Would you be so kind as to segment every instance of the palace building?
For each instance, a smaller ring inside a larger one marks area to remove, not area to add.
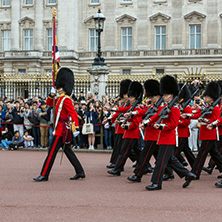
[[[97,51],[98,35],[95,29],[93,16],[97,13],[99,5],[106,18],[104,30],[101,34],[101,45],[104,58],[110,72],[108,80],[108,87],[117,86],[120,78],[130,77],[144,79],[148,76],[157,76],[166,73],[179,76],[180,80],[191,80],[196,77],[207,81],[221,78],[222,58],[222,0],[83,0],[79,1],[75,0],[0,0],[0,96],[5,95],[12,98],[20,95],[24,97],[46,96],[51,86],[52,48],[52,12],[55,7],[57,12],[56,19],[57,39],[61,62],[61,66],[66,66],[72,69],[76,76],[76,90],[83,89],[87,91],[90,87],[90,79],[87,70],[91,67]],[[115,90],[111,93],[115,95]]]

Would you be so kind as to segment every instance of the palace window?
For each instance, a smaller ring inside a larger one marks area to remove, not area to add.
[[[29,5],[33,5],[33,0],[25,0],[24,5],[27,5],[25,6]]]
[[[33,50],[33,30],[31,29],[28,29],[24,30],[24,50]]]
[[[122,73],[123,71],[123,75],[130,75],[131,74],[131,70],[129,69],[123,69]]]
[[[130,27],[128,28],[122,28],[121,31],[121,39],[122,41],[121,48],[123,51],[132,50],[132,28]]]
[[[27,74],[26,73],[26,69],[18,69],[18,74],[21,75]]]
[[[166,49],[166,26],[159,26],[155,27],[155,49],[158,50]]]
[[[48,4],[56,4],[56,0],[48,0]]]
[[[5,7],[9,7],[11,4],[11,0],[2,0],[2,6]]]
[[[98,43],[98,31],[97,33],[95,29],[90,29],[89,32],[89,50],[92,51],[97,51]]]
[[[132,3],[132,0],[122,0],[123,3]]]
[[[99,4],[99,0],[90,0],[90,4]]]
[[[190,49],[194,49],[201,48],[201,25],[190,25]]]
[[[50,51],[52,50],[52,29],[47,29],[47,50]]]
[[[9,51],[11,48],[11,31],[9,30],[4,30],[6,31],[2,31],[2,51]]]

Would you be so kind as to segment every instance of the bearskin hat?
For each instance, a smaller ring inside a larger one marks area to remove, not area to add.
[[[161,95],[168,94],[173,94],[173,96],[176,96],[179,92],[179,90],[177,82],[175,78],[171,76],[167,75],[166,75],[162,77],[160,81],[160,91]]]
[[[63,89],[66,93],[66,94],[70,96],[72,93],[74,86],[74,75],[72,71],[68,68],[62,67],[64,68],[59,69],[59,70],[57,74],[57,78],[55,84],[55,85],[57,89],[62,88],[63,88]]]
[[[183,98],[185,102],[186,101],[191,98],[191,94],[189,89],[186,84],[185,87],[183,83],[180,83],[178,84],[180,89],[183,87],[182,91],[181,91],[179,96],[182,100]]]
[[[150,79],[152,80],[149,80],[145,81],[144,86],[146,92],[146,96],[148,97],[160,95],[160,85],[158,81],[156,80]]]
[[[214,81],[210,82],[209,82],[203,95],[203,96],[207,96],[211,97],[214,101],[218,99],[221,95],[221,89],[218,83]]]
[[[128,97],[132,96],[136,98],[137,99],[141,100],[142,101],[143,92],[143,88],[141,84],[139,82],[135,81],[134,81],[130,83],[128,91]]]
[[[221,89],[221,97],[222,95],[222,80],[220,80],[216,82],[219,84],[219,85]]]
[[[129,79],[124,79],[126,80],[122,80],[120,83],[120,98],[123,98],[123,95],[126,94],[127,94],[129,86],[132,81]]]

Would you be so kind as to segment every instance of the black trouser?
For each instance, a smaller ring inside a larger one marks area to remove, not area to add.
[[[219,141],[217,141],[217,149],[220,155],[222,156],[222,135],[219,136]],[[213,169],[215,167],[215,163],[212,158],[209,160],[208,167]]]
[[[23,147],[24,143],[23,145],[23,141],[22,143],[12,144],[14,143],[9,144],[9,147],[15,149],[18,149],[19,147]],[[15,148],[15,147],[16,147],[17,148]]]
[[[222,171],[222,159],[217,150],[216,141],[214,140],[205,140],[203,141],[202,141],[200,149],[198,153],[198,155],[195,161],[191,171],[192,172],[198,176],[200,176],[201,171],[207,157],[207,155],[209,152],[213,161],[214,161],[218,168],[221,173]]]
[[[175,145],[159,145],[159,150],[154,171],[151,181],[152,182],[155,184],[161,185],[162,184],[163,176],[164,173],[167,165],[169,165],[178,175],[181,178],[187,175],[188,175],[189,171],[182,165],[174,155],[175,147]]]
[[[138,140],[138,139],[125,138],[124,140],[123,138],[123,143],[121,148],[120,153],[117,159],[116,163],[115,170],[122,170],[124,166],[129,155],[132,155],[132,152],[132,150],[136,152],[133,154],[134,156],[135,154],[135,159],[137,159],[138,161],[139,156],[139,152],[137,148]],[[132,158],[131,159],[132,161]]]
[[[63,145],[63,140],[61,136],[53,136],[53,138],[52,142],[48,151],[48,154],[46,158],[41,171],[41,175],[47,177],[49,176],[51,168],[52,168],[56,155],[58,151]],[[70,147],[70,143],[66,143],[65,146],[64,152],[69,160],[70,162],[73,166],[77,174],[80,174],[84,172],[84,171],[78,159]]]
[[[182,163],[183,163],[183,162],[181,158],[181,152],[183,151],[191,167],[192,167],[195,161],[195,157],[192,152],[190,148],[189,147],[188,142],[188,138],[185,138],[179,137],[179,143],[178,147],[175,148],[175,152],[174,154],[177,159]],[[171,168],[167,166],[165,173],[169,175],[171,175],[173,172]]]
[[[149,162],[151,158],[152,155],[154,155],[154,151],[156,150],[158,146],[156,145],[156,141],[144,141],[144,148],[141,153],[139,159],[138,163],[134,171],[134,174],[139,177],[142,177],[144,174],[146,170],[149,166],[151,166]]]
[[[115,164],[119,155],[122,145],[123,141],[122,136],[123,138],[123,134],[116,134],[115,136],[114,145],[110,161],[110,163]]]

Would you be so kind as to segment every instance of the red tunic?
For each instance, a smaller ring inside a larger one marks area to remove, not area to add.
[[[191,120],[189,119],[184,119],[180,117],[179,123],[178,126],[178,137],[186,138],[190,136],[189,125]],[[185,107],[185,108],[182,113],[192,113],[192,109],[189,107]]]
[[[211,114],[205,115],[207,116],[203,117],[209,120],[209,123],[205,124],[202,124],[200,128],[199,140],[217,140],[216,129],[214,129],[210,130],[206,128],[207,124],[209,124],[219,119],[220,115],[220,110],[218,106],[215,106]],[[198,119],[201,115],[201,112],[200,112],[196,114],[195,114],[190,118],[194,119]]]
[[[167,118],[162,120],[161,124],[166,124],[168,125],[164,126],[163,130],[159,130],[159,134],[157,142],[158,145],[176,145],[176,130],[175,130],[179,123],[180,115],[180,111],[178,108],[174,107],[172,107],[170,113],[169,113]],[[159,107],[159,109],[158,113],[154,116],[149,119],[151,119],[150,124],[153,123],[155,123],[159,118],[159,114],[163,107]]]
[[[124,134],[124,130],[121,126],[120,128],[120,124],[118,123],[116,123],[115,126],[115,134]],[[120,113],[116,112],[111,119],[111,122],[114,123],[117,118],[118,117]]]
[[[128,130],[125,130],[124,132],[123,139],[127,138],[138,139],[140,138],[140,135],[139,124],[141,121],[141,117],[137,116],[135,116],[128,120],[128,121],[130,124]],[[137,107],[133,110],[136,111],[140,109],[141,108]]]
[[[148,126],[145,128],[144,141],[157,141],[159,133],[159,130],[156,129],[152,126]],[[146,112],[148,109],[149,108],[154,106],[152,105],[147,106],[149,107],[143,107],[143,109],[139,108],[141,109],[137,110],[138,112],[139,113],[135,115],[141,116],[144,116]]]
[[[75,126],[78,127],[79,127],[78,115],[74,109],[74,107],[71,99],[67,96],[64,100],[61,112],[60,113],[60,118],[66,118],[70,116],[71,116],[72,120],[72,122],[75,122]],[[61,121],[58,121],[58,122],[55,133],[54,135],[61,136],[63,135],[63,125]],[[55,117],[56,117],[58,112],[59,106],[64,96],[62,96],[60,97],[55,99]],[[53,99],[50,97],[48,97],[46,101],[46,104],[50,106],[53,106]],[[56,118],[55,119],[56,121]]]

